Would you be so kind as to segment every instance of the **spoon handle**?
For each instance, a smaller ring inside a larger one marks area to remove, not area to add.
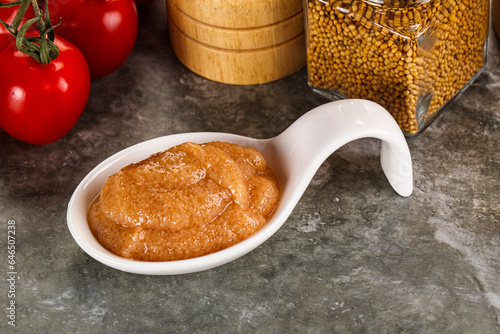
[[[305,190],[310,181],[320,166],[334,151],[353,140],[370,137],[382,140],[380,159],[382,168],[388,180],[396,192],[400,195],[406,197],[411,195],[413,188],[413,178],[411,157],[405,137],[394,119],[387,110],[374,102],[358,99],[347,99],[324,104],[306,113],[281,134],[275,138],[277,150],[284,153],[281,158],[291,164],[287,177],[290,182],[297,182],[292,186],[296,189]]]

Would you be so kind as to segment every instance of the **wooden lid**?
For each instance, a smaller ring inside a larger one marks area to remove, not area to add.
[[[166,0],[169,20],[181,31],[188,36],[200,42],[214,47],[231,50],[248,50],[264,48],[279,44],[289,40],[299,35],[304,32],[303,12],[302,11],[289,18],[274,24],[256,28],[238,29],[217,27],[198,21],[184,13],[171,3],[173,0]]]
[[[228,28],[254,28],[273,24],[291,17],[302,11],[302,0],[170,0],[173,5],[186,14],[194,19],[213,26]]]

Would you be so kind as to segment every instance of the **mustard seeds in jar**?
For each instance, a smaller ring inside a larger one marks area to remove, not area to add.
[[[313,90],[332,99],[343,98],[363,98],[379,103],[391,113],[407,136],[415,135],[425,128],[445,105],[467,87],[485,66],[489,17],[489,0],[304,0],[306,14],[308,83]]]

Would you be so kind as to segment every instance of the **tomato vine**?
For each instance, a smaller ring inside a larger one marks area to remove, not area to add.
[[[46,1],[44,11],[40,9],[37,0],[20,0],[7,3],[0,2],[0,8],[6,8],[20,5],[16,15],[10,24],[0,19],[0,23],[12,34],[16,41],[16,46],[21,52],[34,58],[41,64],[47,64],[59,56],[59,49],[55,43],[55,35],[54,30],[59,24],[54,26],[50,19],[48,7],[48,1]],[[31,5],[36,16],[22,23],[25,18],[27,11]],[[31,28],[35,22],[39,33],[38,36],[27,35]]]

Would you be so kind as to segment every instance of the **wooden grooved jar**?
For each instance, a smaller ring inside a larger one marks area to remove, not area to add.
[[[192,71],[208,79],[223,83],[239,85],[258,84],[274,81],[294,73],[306,65],[306,48],[302,0],[264,0],[260,1],[248,0],[195,0],[191,1],[177,0],[166,0],[170,39],[173,50],[179,60]]]

